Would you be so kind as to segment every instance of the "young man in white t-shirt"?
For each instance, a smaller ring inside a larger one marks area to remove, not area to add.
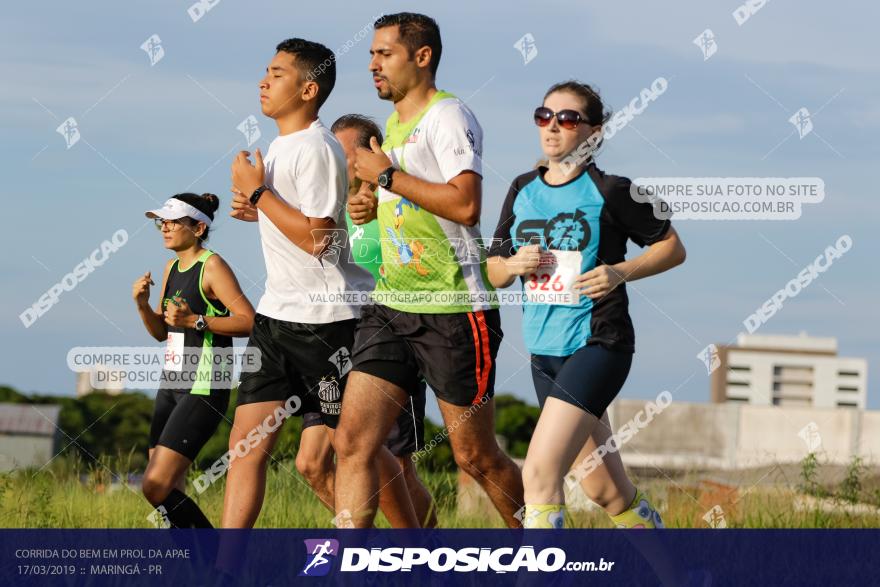
[[[494,433],[494,390],[495,360],[502,337],[498,308],[486,270],[485,252],[479,245],[480,234],[482,130],[470,109],[458,98],[436,89],[435,76],[442,49],[439,30],[434,20],[421,14],[402,13],[384,16],[375,22],[370,67],[380,99],[393,100],[395,109],[387,122],[384,143],[356,151],[355,173],[363,181],[379,185],[378,207],[374,198],[357,195],[349,199],[348,212],[356,225],[378,218],[382,240],[382,275],[372,296],[376,304],[363,308],[352,355],[353,367],[347,385],[342,416],[336,434],[337,465],[336,512],[354,527],[370,527],[375,515],[380,475],[373,462],[416,377],[423,376],[435,393],[457,465],[480,483],[509,527],[521,526],[516,514],[524,503],[520,470],[499,448]],[[372,422],[367,429],[360,422]]]
[[[249,152],[241,152],[232,164],[233,218],[258,222],[267,272],[265,292],[259,304],[248,346],[259,351],[259,370],[242,373],[229,445],[234,459],[228,472],[222,527],[253,527],[259,513],[265,490],[266,468],[279,433],[281,421],[292,415],[319,413],[323,425],[307,427],[301,435],[300,452],[308,453],[325,444],[339,420],[342,393],[351,364],[350,356],[359,309],[355,303],[338,303],[344,293],[370,291],[373,285],[372,275],[352,262],[343,211],[348,187],[345,155],[339,143],[318,118],[318,110],[330,94],[335,81],[335,55],[323,45],[300,39],[289,39],[279,44],[259,88],[263,113],[276,121],[280,135],[272,141],[265,158],[256,149],[254,165],[248,160]],[[399,519],[389,521],[397,527],[419,527],[398,463],[387,449],[377,456],[391,498],[404,503]],[[332,511],[333,507],[332,484],[312,488]]]

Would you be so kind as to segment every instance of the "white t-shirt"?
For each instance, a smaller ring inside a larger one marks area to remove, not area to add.
[[[318,119],[306,129],[278,137],[273,140],[264,158],[267,186],[290,206],[312,218],[332,218],[340,231],[327,252],[319,259],[301,249],[287,238],[262,211],[257,214],[267,273],[265,292],[258,305],[257,312],[272,318],[291,322],[322,324],[359,317],[359,307],[355,303],[342,301],[344,292],[372,291],[373,279],[370,273],[356,265],[351,258],[344,215],[348,186],[347,169],[344,151],[333,135]]]

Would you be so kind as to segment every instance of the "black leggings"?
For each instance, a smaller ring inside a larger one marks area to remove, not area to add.
[[[215,432],[227,409],[230,394],[228,390],[212,391],[210,396],[197,395],[182,391],[160,389],[157,395],[150,434],[150,448],[160,445],[171,449],[194,461],[200,450]],[[211,528],[212,526],[197,504],[175,487],[157,509],[173,528]]]
[[[553,397],[578,407],[600,418],[622,387],[628,375],[631,366],[633,354],[628,352],[610,351],[598,345],[588,345],[565,357],[542,355],[532,355],[531,363],[533,380],[540,406],[543,407],[547,397]]]

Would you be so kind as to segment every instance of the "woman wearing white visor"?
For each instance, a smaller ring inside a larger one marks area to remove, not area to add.
[[[183,491],[186,472],[204,445],[216,430],[227,409],[232,381],[232,337],[248,335],[252,329],[254,309],[243,293],[233,272],[222,257],[203,247],[220,200],[214,194],[182,193],[169,198],[161,208],[147,212],[146,217],[153,218],[163,238],[164,246],[177,254],[165,266],[160,300],[154,309],[149,305],[150,286],[154,284],[149,271],[134,282],[133,296],[146,329],[157,340],[166,342],[165,361],[151,425],[149,459],[142,486],[145,497],[174,528],[213,527],[198,506]]]

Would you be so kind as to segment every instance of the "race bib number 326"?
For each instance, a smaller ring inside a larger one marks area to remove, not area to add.
[[[579,251],[569,251],[550,250],[542,251],[540,263],[536,271],[526,276],[525,289],[527,301],[534,303],[558,305],[579,305],[578,295],[573,289],[574,282],[580,273],[582,255]]]

